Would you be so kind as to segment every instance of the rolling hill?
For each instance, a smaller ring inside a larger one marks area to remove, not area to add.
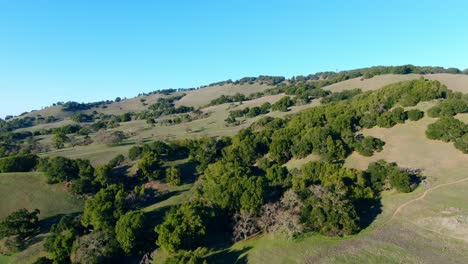
[[[228,137],[232,138],[221,155],[228,156],[231,152],[229,144],[235,145],[246,128],[251,128],[253,134],[262,132],[262,121],[280,119],[289,122],[305,122],[301,130],[313,129],[315,125],[296,116],[315,109],[350,102],[358,103],[374,93],[421,79],[443,85],[453,92],[460,92],[460,99],[468,94],[468,74],[425,73],[379,74],[343,77],[337,73],[327,77],[319,77],[295,83],[290,79],[275,83],[255,81],[235,84],[231,82],[215,84],[203,88],[145,95],[109,102],[77,111],[64,111],[62,104],[31,112],[11,120],[54,116],[56,121],[48,123],[34,123],[2,133],[26,133],[26,138],[33,135],[31,140],[21,139],[18,148],[32,147],[32,142],[42,147],[32,150],[41,158],[61,156],[73,159],[87,159],[97,168],[107,164],[120,153],[125,160],[115,168],[113,177],[135,180],[141,161],[129,158],[129,149],[156,141],[188,146],[187,140],[202,140],[214,137],[221,142]],[[411,192],[403,193],[391,188],[385,189],[378,195],[380,204],[371,208],[377,211],[371,221],[358,232],[349,235],[331,236],[318,232],[306,232],[293,238],[280,234],[259,231],[245,239],[235,242],[214,236],[206,240],[211,250],[202,257],[211,263],[468,263],[468,192],[468,155],[456,148],[453,143],[428,139],[426,129],[441,118],[428,115],[432,108],[449,99],[442,97],[419,101],[413,105],[405,105],[400,102],[381,112],[391,112],[400,106],[404,112],[415,108],[425,113],[420,120],[398,122],[388,127],[375,125],[368,127],[353,128],[353,137],[372,137],[384,141],[381,151],[373,151],[371,155],[364,155],[350,146],[351,152],[338,162],[346,169],[366,170],[371,163],[381,160],[397,163],[400,168],[418,169],[420,182]],[[83,200],[90,200],[92,195],[78,196],[72,194],[68,185],[62,182],[51,185],[45,182],[46,176],[40,172],[17,172],[13,173],[0,173],[0,191],[1,197],[0,220],[18,208],[41,209],[41,220],[59,215],[83,211]],[[191,154],[186,157],[160,159],[164,168],[174,167],[181,171],[180,186],[175,186],[164,180],[149,180],[144,183],[145,188],[156,193],[155,198],[138,207],[160,225],[164,216],[171,208],[195,198],[212,171],[199,169],[202,158],[197,159]],[[292,178],[301,176],[301,166],[314,161],[325,160],[323,153],[308,153],[300,157],[291,155],[282,163],[275,160],[273,154],[267,151],[255,159],[255,167],[260,168],[261,159],[271,159],[287,168]],[[47,254],[42,247],[42,238],[17,253],[0,258],[0,263],[25,263]],[[57,129],[78,124],[80,130],[86,127],[87,133],[65,133],[67,139],[61,147],[55,147]],[[154,263],[161,263],[174,255],[159,248],[155,249],[154,241],[150,248]],[[286,107],[288,111],[274,110],[287,97],[294,102]],[[468,113],[456,113],[455,119],[468,123]],[[89,116],[91,120],[78,122],[72,118],[78,114]],[[250,114],[267,104],[271,105],[267,112]],[[140,260],[142,253],[128,256],[133,261]],[[287,188],[276,186],[269,199],[274,201],[277,189]],[[326,102],[322,98],[333,98],[333,94],[339,97],[336,101]],[[221,149],[212,148],[205,153],[222,153]],[[361,89],[355,96],[345,93],[354,89]],[[123,134],[118,140],[109,141],[112,135]],[[129,121],[119,118],[129,112]],[[183,152],[182,147],[172,154],[176,156]],[[245,156],[250,152],[235,149]],[[303,93],[307,93],[307,100],[301,100]],[[99,124],[105,124],[102,128],[94,128]],[[184,112],[183,107],[189,107],[190,111]],[[288,150],[297,146],[290,143]],[[303,131],[294,131],[294,137]],[[285,129],[283,124],[275,130]],[[228,120],[236,114],[233,121]],[[37,237],[46,236],[44,232]],[[266,138],[275,136],[262,135]]]

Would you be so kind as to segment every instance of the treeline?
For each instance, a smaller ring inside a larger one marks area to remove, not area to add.
[[[238,80],[234,81],[230,79],[223,81],[212,83],[208,85],[199,87],[202,88],[216,86],[222,86],[228,84],[242,85],[245,84],[252,84],[257,83],[271,85],[275,85],[280,83],[286,80],[286,78],[282,76],[269,76],[261,75],[257,77],[244,77]]]
[[[31,127],[36,125],[41,124],[53,123],[58,121],[58,119],[53,116],[48,116],[50,117],[45,118],[41,116],[36,116],[38,117],[27,117],[12,119],[8,121],[4,121],[0,119],[0,133],[9,132],[17,129]]]
[[[283,93],[294,96],[295,103],[299,105],[305,104],[310,102],[311,100],[329,95],[330,93],[329,91],[325,91],[316,87],[312,84],[306,83],[299,83],[301,84],[287,85],[282,85],[267,89],[265,91],[253,93],[249,95],[245,95],[238,93],[232,96],[221,95],[221,96],[211,101],[207,106],[217,105],[226,103],[230,103],[247,101],[256,99],[268,95],[274,95],[278,94]]]
[[[304,76],[301,75],[295,76],[287,81],[293,82],[297,82],[318,81],[322,86],[329,85],[346,80],[355,78],[360,77],[367,78],[371,78],[378,75],[389,74],[434,74],[439,73],[462,74],[468,74],[467,70],[462,71],[456,68],[448,68],[428,66],[400,65],[402,66],[377,66],[347,71],[335,72],[320,72]]]
[[[152,124],[156,123],[155,119],[165,115],[178,114],[182,114],[191,112],[195,112],[195,109],[192,107],[183,106],[175,107],[175,102],[181,99],[186,94],[181,94],[183,95],[174,96],[166,98],[159,98],[156,103],[150,105],[148,110],[135,114],[135,119],[146,119],[148,124]]]

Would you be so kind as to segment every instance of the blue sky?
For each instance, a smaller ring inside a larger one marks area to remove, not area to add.
[[[379,65],[395,65],[408,64],[468,68],[467,1],[404,1],[400,0],[312,1],[276,0],[264,1],[243,0],[229,1],[182,1],[178,0],[164,1],[92,1],[0,0],[0,117],[40,108],[58,101],[72,100],[85,102],[134,96],[140,92],[146,92],[164,88],[193,87],[218,81],[262,74],[290,76],[329,70],[342,70]]]

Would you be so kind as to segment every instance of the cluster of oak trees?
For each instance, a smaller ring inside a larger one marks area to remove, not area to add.
[[[455,93],[451,93],[448,99],[441,101],[435,106],[428,110],[428,115],[431,117],[440,117],[437,121],[429,125],[426,131],[427,138],[441,140],[445,142],[453,142],[455,147],[467,155],[468,151],[468,124],[465,123],[458,119],[454,118],[455,115],[463,113],[468,113],[468,94]]]

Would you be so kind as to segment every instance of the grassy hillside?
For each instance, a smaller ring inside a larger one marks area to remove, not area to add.
[[[389,128],[374,127],[369,129],[362,129],[359,133],[381,139],[385,142],[383,150],[367,158],[355,152],[344,160],[344,166],[364,170],[372,162],[382,159],[389,162],[396,162],[402,168],[420,169],[425,180],[411,193],[401,193],[391,190],[382,192],[381,206],[373,209],[379,212],[372,223],[356,235],[341,237],[329,237],[309,233],[293,239],[271,234],[256,235],[244,241],[215,247],[208,257],[208,263],[415,263],[468,263],[468,192],[468,156],[455,148],[453,144],[427,138],[425,134],[427,127],[438,119],[427,117],[427,111],[426,116],[418,121],[407,121]],[[303,110],[321,105],[320,99],[314,99],[305,104],[292,106],[286,112],[276,111],[253,117],[239,117],[239,125],[225,125],[230,111],[259,106],[266,102],[273,104],[287,95],[281,93],[241,102],[227,103],[205,107],[212,100],[222,95],[249,94],[263,91],[272,87],[266,84],[254,83],[237,85],[232,84],[216,85],[197,90],[187,91],[183,98],[175,102],[176,106],[203,107],[204,118],[172,125],[162,125],[160,121],[165,118],[174,118],[181,114],[172,114],[156,118],[158,123],[151,125],[144,119],[121,122],[116,127],[105,129],[109,133],[121,131],[128,136],[120,143],[108,145],[98,142],[85,146],[72,147],[68,144],[62,149],[52,149],[39,153],[40,157],[62,156],[74,159],[89,159],[93,165],[106,164],[118,154],[128,155],[128,150],[133,146],[158,140],[166,141],[212,137],[232,136],[265,116],[286,118]],[[83,210],[83,202],[71,196],[63,184],[47,185],[43,173],[0,173],[0,220],[19,208],[40,209],[42,219],[68,213],[79,212]],[[165,161],[164,166],[182,167],[182,184],[174,187],[160,179],[147,182],[145,186],[158,194],[154,200],[140,209],[162,222],[162,216],[172,207],[191,200],[200,187],[194,165],[186,158],[174,161]],[[334,92],[358,88],[367,91],[379,89],[388,84],[421,78],[418,74],[395,75],[385,74],[366,79],[360,77],[346,80],[322,88]],[[92,108],[82,113],[96,112],[107,114],[119,115],[129,111],[140,112],[145,110],[160,98],[168,96],[156,94],[147,96],[141,96],[112,103],[105,108]],[[9,257],[0,256],[0,263],[27,263],[44,254],[41,234],[36,241],[24,251]],[[424,78],[439,81],[453,90],[468,93],[468,76],[459,74],[427,74]],[[16,131],[31,131],[50,128],[75,123],[69,119],[70,113],[61,111],[60,105],[27,114],[45,116],[52,115],[64,119],[59,122],[20,129]],[[305,158],[291,159],[283,165],[290,170],[299,168],[307,162],[321,160],[318,154],[309,154]],[[437,104],[437,100],[418,103],[415,107],[405,107],[405,111],[415,108],[426,111]],[[165,254],[158,250],[153,253],[155,263],[164,263]],[[43,144],[51,144],[52,135],[35,136]],[[126,159],[124,168],[134,172],[137,163]],[[459,114],[455,117],[467,124],[468,114]],[[96,140],[97,132],[90,132],[89,137]]]
[[[466,93],[468,90],[468,76],[459,74],[445,74],[442,73],[438,74],[432,74],[420,75],[416,74],[398,75],[391,74],[375,76],[369,79],[364,79],[360,77],[340,82],[326,87],[326,89],[331,91],[336,92],[358,88],[362,89],[364,91],[375,90],[392,83],[403,81],[411,80],[423,77],[430,80],[437,80],[448,87],[449,89]]]
[[[63,184],[57,185],[48,185],[45,181],[45,176],[41,173],[1,173],[0,176],[0,205],[0,220],[14,211],[20,208],[24,208],[31,210],[38,208],[41,211],[40,218],[45,218],[59,214],[63,214],[82,211],[83,202],[72,197],[66,190]]]
[[[176,103],[176,106],[184,105],[189,106],[200,107],[208,104],[210,101],[219,97],[222,95],[233,95],[237,93],[248,95],[252,93],[260,92],[265,90],[271,87],[271,86],[264,84],[256,83],[251,84],[232,84],[216,85],[199,89],[194,91],[187,92],[186,96]]]

